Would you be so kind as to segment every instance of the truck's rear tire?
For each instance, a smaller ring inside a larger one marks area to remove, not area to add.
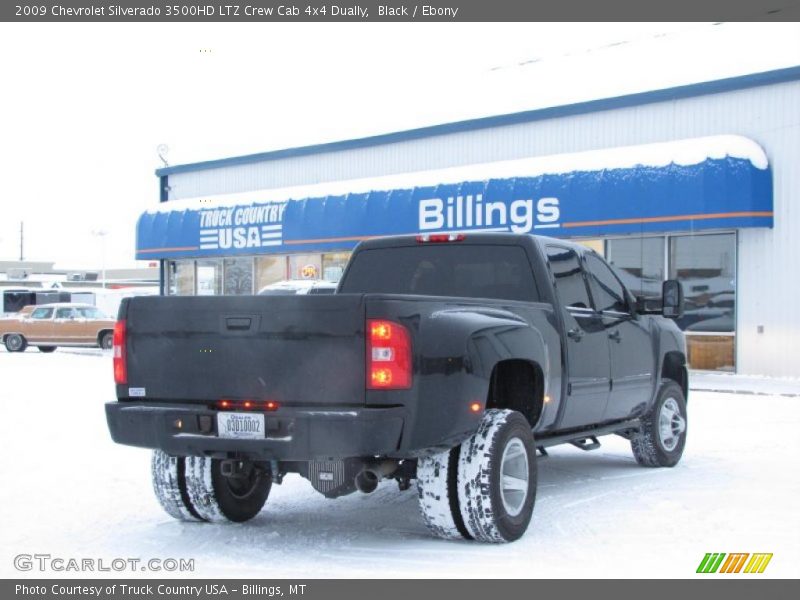
[[[153,486],[156,497],[164,511],[175,519],[190,521],[201,521],[202,519],[192,507],[187,493],[184,474],[185,468],[185,459],[181,457],[171,456],[160,450],[155,450],[152,456],[151,469]]]
[[[459,539],[470,538],[462,520],[458,499],[457,480],[458,462],[460,454],[460,445],[447,451],[419,459],[417,463],[417,485],[420,510],[426,527],[435,536],[446,539]]]
[[[458,487],[460,508],[464,524],[470,536],[477,541],[499,543],[517,540],[525,533],[531,519],[535,501],[537,472],[535,443],[530,425],[521,413],[514,411],[493,409],[486,412],[477,432],[461,445],[458,469]]]
[[[657,394],[655,403],[650,411],[642,420],[642,428],[631,440],[631,446],[635,459],[640,465],[648,467],[673,467],[680,461],[685,446],[687,431],[687,421],[686,400],[681,386],[673,380],[665,379]]]
[[[246,521],[256,516],[264,506],[271,488],[271,475],[256,466],[252,466],[247,477],[235,478],[223,476],[221,469],[221,460],[202,457],[187,457],[186,462],[186,485],[189,499],[193,508],[202,519],[213,522],[223,522],[227,521],[240,522]]]
[[[26,339],[22,335],[18,334],[10,334],[5,337],[4,343],[6,348],[8,352],[24,352],[28,344]]]

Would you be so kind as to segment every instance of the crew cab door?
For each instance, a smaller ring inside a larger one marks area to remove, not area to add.
[[[578,256],[574,250],[560,245],[548,244],[546,250],[558,304],[563,316],[567,353],[568,395],[558,428],[576,427],[600,422],[603,418],[609,396],[610,367],[608,338],[604,328],[602,316],[593,309],[587,287],[587,283]]]
[[[646,406],[652,394],[655,358],[652,340],[643,320],[636,319],[629,305],[623,286],[611,269],[600,257],[590,251],[585,254],[585,266],[596,311],[602,315],[603,326],[609,342],[611,377],[611,387],[609,399],[603,420],[621,419],[630,416]]]

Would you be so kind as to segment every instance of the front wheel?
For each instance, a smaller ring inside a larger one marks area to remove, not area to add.
[[[8,352],[23,352],[27,347],[27,342],[23,336],[19,334],[8,334],[5,339],[5,346]]]
[[[535,501],[537,481],[536,451],[530,423],[517,411],[492,409],[486,412],[477,432],[461,445],[458,469],[458,488],[460,509],[465,527],[470,536],[477,541],[499,543],[518,540],[526,531],[531,519]]]
[[[679,462],[682,456],[686,440],[688,422],[685,397],[682,388],[673,380],[665,380],[658,392],[655,402],[651,410],[642,420],[642,428],[631,440],[631,446],[635,459],[640,465],[648,467],[673,467]]]
[[[246,521],[256,516],[264,506],[270,492],[272,481],[271,474],[260,467],[251,463],[244,463],[240,473],[234,478],[222,474],[221,460],[202,457],[187,457],[185,467],[186,488],[192,507],[203,520],[214,522],[223,522],[227,521],[240,522]]]

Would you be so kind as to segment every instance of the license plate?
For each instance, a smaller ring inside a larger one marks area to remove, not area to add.
[[[251,414],[227,412],[222,412],[217,414],[218,426],[218,436],[222,438],[247,439],[264,439],[265,421],[263,414]]]

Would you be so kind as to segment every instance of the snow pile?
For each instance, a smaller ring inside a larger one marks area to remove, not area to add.
[[[768,159],[763,149],[753,140],[739,135],[721,135],[650,144],[488,163],[370,178],[329,182],[310,185],[170,201],[158,205],[146,211],[151,214],[185,210],[194,210],[335,196],[467,182],[520,177],[533,177],[548,174],[554,175],[580,171],[600,171],[610,169],[628,169],[640,167],[659,168],[672,164],[687,166],[700,164],[710,159],[736,158],[749,161],[755,168],[762,170],[768,168]]]

